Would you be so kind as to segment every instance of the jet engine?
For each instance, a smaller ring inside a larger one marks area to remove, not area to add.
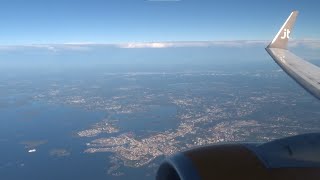
[[[220,180],[230,180],[239,179],[248,180],[252,179],[257,180],[268,180],[272,179],[279,180],[289,179],[320,180],[320,133],[307,134],[275,140],[264,144],[252,143],[224,144],[200,147],[188,150],[174,155],[166,159],[160,166],[157,173],[156,180],[197,180],[201,179]]]

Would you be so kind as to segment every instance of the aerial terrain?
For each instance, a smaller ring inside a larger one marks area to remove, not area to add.
[[[320,0],[300,1],[278,0],[261,1],[177,0],[94,0],[87,1],[71,0],[42,1],[38,0],[11,0],[1,2],[0,13],[0,180],[58,180],[153,179],[160,164],[167,157],[190,148],[221,143],[248,142],[265,143],[279,138],[320,131],[320,101],[311,95],[290,78],[272,59],[265,50],[292,10],[299,10],[300,14],[294,30],[286,30],[279,34],[289,38],[288,50],[315,65],[320,66],[320,10]]]
[[[72,67],[73,66],[46,68],[42,65],[34,69],[26,67],[8,67],[0,72],[0,109],[1,117],[0,136],[1,148],[0,173],[2,179],[20,179],[24,177],[31,179],[104,179],[108,178],[119,179],[127,179],[134,177],[141,179],[153,179],[158,166],[164,158],[185,149],[208,144],[232,142],[267,142],[273,139],[311,132],[320,131],[319,112],[320,102],[305,91],[292,80],[265,54],[266,60],[246,61],[234,63],[237,59],[231,59],[229,63],[218,63],[214,60],[210,65],[200,61],[198,67],[191,63],[166,65],[167,64],[150,64],[138,66],[130,65],[108,65]],[[121,51],[136,51],[136,49],[125,49]],[[160,49],[152,51],[164,51]]]

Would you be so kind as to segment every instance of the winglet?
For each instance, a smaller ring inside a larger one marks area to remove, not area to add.
[[[297,17],[298,15],[298,11],[293,11],[288,18],[279,31],[273,40],[268,46],[267,48],[274,48],[287,49],[288,39],[289,41],[290,35],[291,33]]]

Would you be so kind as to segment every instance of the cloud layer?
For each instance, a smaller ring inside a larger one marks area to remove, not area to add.
[[[50,44],[25,45],[0,46],[0,51],[6,51],[29,50],[45,50],[53,52],[66,51],[89,51],[95,48],[100,47],[127,48],[125,49],[148,48],[172,48],[195,47],[236,47],[240,48],[243,47],[266,46],[270,42],[265,40],[237,40],[235,41],[194,41],[172,42],[138,42],[115,44],[100,44],[87,42],[79,43]],[[320,49],[320,40],[293,40],[289,42],[289,47],[305,46],[305,47],[313,49]]]

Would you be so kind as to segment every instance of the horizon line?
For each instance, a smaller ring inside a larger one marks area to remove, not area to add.
[[[106,46],[118,48],[165,48],[200,47],[222,46],[227,47],[239,47],[257,45],[267,45],[272,41],[268,40],[209,40],[207,41],[161,41],[139,42],[134,42],[112,43],[85,42],[77,42],[55,43],[38,43],[22,44],[0,45],[0,51],[7,50],[11,50],[25,48],[35,48],[52,50],[61,49],[80,50],[84,50],[87,48],[93,47]],[[293,39],[289,41],[289,46],[293,47],[299,45],[305,45],[309,46],[313,48],[320,48],[320,39]]]

